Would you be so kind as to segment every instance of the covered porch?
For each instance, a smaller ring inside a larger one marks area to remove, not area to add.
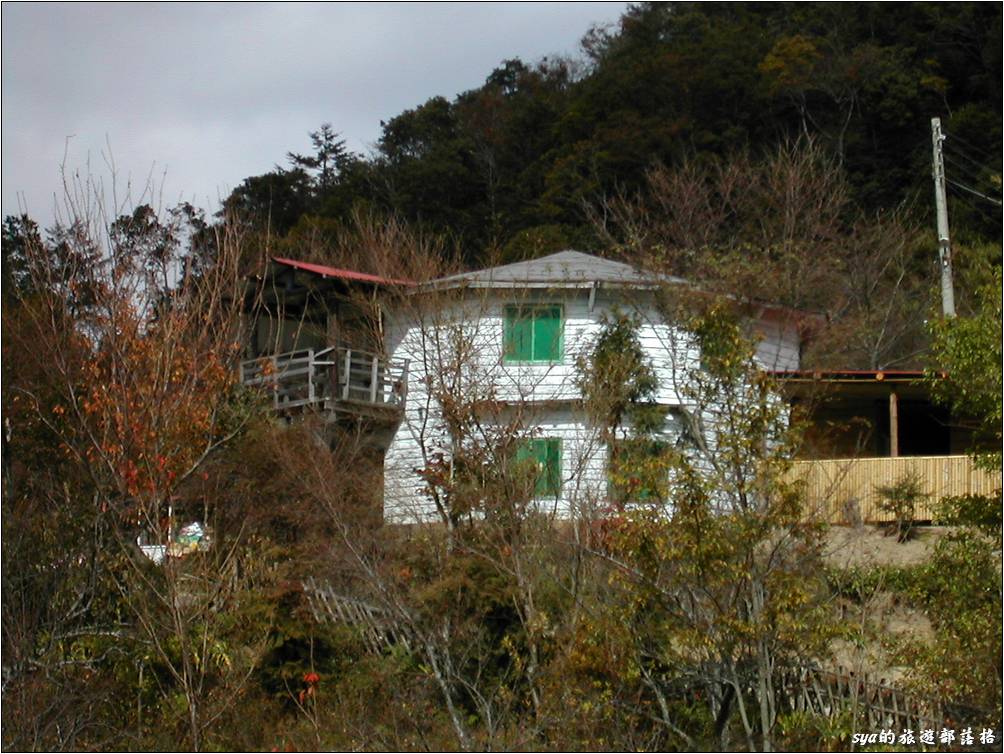
[[[398,418],[406,400],[408,362],[385,358],[383,351],[383,305],[386,297],[410,282],[274,256],[256,288],[258,295],[246,305],[245,357],[240,366],[240,381],[245,385],[263,390],[268,395],[272,409],[287,416],[311,408],[328,412],[331,420],[347,413],[381,420]]]
[[[807,421],[807,431],[791,475],[805,481],[808,502],[816,518],[833,523],[852,523],[854,519],[875,522],[889,520],[891,516],[878,508],[881,499],[875,489],[893,484],[910,475],[921,479],[926,496],[915,510],[916,521],[931,521],[935,516],[935,506],[942,497],[969,494],[991,494],[1001,488],[1001,473],[977,469],[968,453],[973,449],[973,435],[964,417],[956,417],[932,402],[923,371],[877,370],[873,371],[792,371],[775,373],[791,405]]]

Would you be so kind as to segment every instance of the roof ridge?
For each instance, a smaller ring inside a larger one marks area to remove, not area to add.
[[[489,286],[495,283],[515,284],[519,282],[569,284],[602,283],[639,286],[654,285],[659,279],[679,283],[686,283],[683,279],[661,276],[628,263],[573,249],[564,249],[544,256],[510,262],[444,277],[431,282],[435,284],[475,283]]]

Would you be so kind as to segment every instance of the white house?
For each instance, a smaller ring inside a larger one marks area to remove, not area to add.
[[[537,504],[563,515],[601,502],[607,493],[607,450],[585,417],[577,384],[576,357],[590,349],[607,316],[618,310],[639,319],[638,338],[659,379],[658,402],[669,409],[663,433],[668,442],[680,441],[694,426],[681,391],[682,381],[699,368],[700,356],[690,335],[660,313],[659,297],[679,286],[681,293],[694,290],[682,279],[648,274],[625,264],[574,251],[564,251],[541,258],[448,277],[414,288],[403,305],[384,312],[384,349],[391,360],[407,363],[407,400],[384,457],[384,515],[388,521],[405,522],[435,518],[436,511],[420,472],[433,458],[449,458],[453,441],[442,420],[445,401],[483,402],[499,408],[486,422],[520,421],[528,429],[529,449],[541,467]],[[788,310],[763,306],[750,323],[761,338],[756,358],[766,370],[798,370],[800,333]]]
[[[419,284],[284,258],[273,258],[265,274],[249,287],[241,381],[261,388],[275,410],[288,419],[304,413],[320,414],[327,442],[350,436],[363,441],[370,462],[384,465],[383,505],[386,521],[416,521],[439,518],[421,470],[452,457],[454,439],[443,424],[443,403],[490,406],[478,419],[483,432],[521,427],[519,452],[534,458],[542,471],[537,506],[565,515],[607,503],[610,450],[586,417],[577,386],[577,355],[590,351],[607,315],[616,310],[637,318],[640,343],[659,380],[658,402],[668,410],[661,442],[698,445],[714,454],[716,404],[688,405],[687,381],[700,374],[700,355],[686,331],[662,313],[675,292],[701,294],[684,280],[643,272],[626,265],[573,251]],[[760,338],[756,360],[782,380],[789,400],[814,401],[821,385],[830,386],[825,401],[815,406],[821,426],[864,418],[876,429],[863,451],[877,457],[856,461],[859,470],[848,474],[848,456],[860,453],[861,436],[852,432],[841,447],[826,449],[833,438],[818,431],[809,438],[809,498],[815,504],[828,506],[827,518],[842,521],[845,510],[831,501],[864,500],[862,515],[875,519],[874,483],[889,483],[908,471],[920,473],[937,494],[981,493],[999,488],[999,475],[979,473],[960,452],[967,441],[931,409],[923,390],[915,385],[919,372],[800,372],[800,324],[815,324],[813,316],[779,307],[763,306],[747,312],[749,329]],[[876,407],[887,406],[885,419]]]

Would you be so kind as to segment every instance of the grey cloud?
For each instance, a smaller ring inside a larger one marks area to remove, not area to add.
[[[110,141],[121,177],[141,182],[152,170],[157,177],[166,169],[164,201],[184,198],[209,207],[245,177],[270,170],[290,150],[308,149],[308,131],[329,120],[356,152],[364,152],[379,137],[379,123],[438,94],[449,97],[478,85],[502,59],[518,56],[530,62],[546,55],[575,53],[578,41],[592,23],[615,22],[627,3],[391,4],[156,4],[21,4],[2,5],[3,214],[16,213],[22,196],[29,212],[45,224],[51,218],[52,195],[59,192],[59,167],[69,135],[68,165],[80,167],[90,153],[92,165],[100,165],[100,154]]]

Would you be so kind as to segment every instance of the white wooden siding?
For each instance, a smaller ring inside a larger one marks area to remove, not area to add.
[[[589,353],[606,315],[617,310],[640,317],[638,337],[659,378],[658,402],[668,406],[681,406],[684,380],[699,364],[699,354],[689,334],[661,319],[647,294],[636,289],[599,289],[590,307],[589,290],[580,288],[555,292],[492,290],[447,304],[417,297],[409,305],[388,313],[385,322],[385,340],[390,358],[409,360],[409,383],[405,413],[385,456],[385,517],[390,521],[428,520],[435,517],[434,505],[424,492],[425,484],[417,473],[437,452],[449,456],[451,443],[441,419],[441,407],[436,396],[457,396],[466,401],[479,400],[519,404],[526,428],[536,427],[535,436],[562,439],[562,494],[559,500],[545,502],[562,515],[596,504],[606,496],[606,451],[573,402],[581,396],[576,384],[578,355]],[[559,364],[505,364],[503,357],[505,306],[514,303],[560,304],[563,309],[563,359]],[[766,338],[757,353],[766,368],[797,368],[797,333],[773,321],[758,328]],[[679,426],[671,418],[666,427]]]
[[[790,317],[781,312],[766,312],[763,316],[751,325],[752,334],[758,338],[756,359],[764,369],[782,371],[791,371],[799,369],[801,340],[797,326]]]

